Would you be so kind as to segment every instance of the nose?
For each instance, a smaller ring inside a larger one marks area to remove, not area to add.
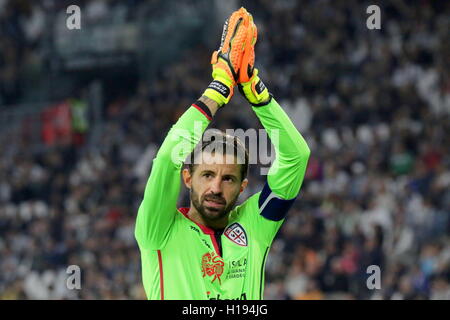
[[[221,178],[218,176],[211,181],[210,188],[211,193],[216,194],[220,194],[222,193],[222,189]]]

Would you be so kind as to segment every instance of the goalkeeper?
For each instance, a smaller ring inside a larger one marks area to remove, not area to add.
[[[225,23],[219,50],[212,54],[213,80],[198,101],[191,105],[171,129],[156,155],[137,216],[135,235],[141,252],[143,284],[148,299],[262,299],[264,286],[264,267],[270,246],[288,211],[298,194],[303,180],[310,152],[306,142],[259,78],[258,71],[254,66],[254,47],[257,37],[257,30],[252,17],[243,7],[232,14]],[[279,144],[275,146],[276,158],[270,170],[263,189],[246,200],[242,205],[235,207],[239,194],[247,187],[248,153],[237,138],[223,134],[214,140],[206,141],[202,138],[203,133],[219,108],[227,104],[233,95],[235,84],[248,101],[270,137],[278,130]],[[190,208],[177,208],[176,204],[179,196],[181,171],[183,180],[190,193]],[[195,160],[182,170],[183,163],[189,155]]]

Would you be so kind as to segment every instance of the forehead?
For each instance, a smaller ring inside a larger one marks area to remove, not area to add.
[[[213,154],[206,152],[202,152],[200,160],[197,165],[197,172],[208,171],[219,172],[223,174],[231,174],[239,177],[240,171],[240,164],[237,163],[236,159],[233,155],[214,153]]]

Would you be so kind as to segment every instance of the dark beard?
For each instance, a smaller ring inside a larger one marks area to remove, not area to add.
[[[190,198],[192,203],[195,208],[206,222],[211,221],[211,222],[218,221],[226,217],[233,208],[239,196],[239,192],[236,196],[227,206],[225,199],[220,196],[211,194],[205,195],[200,199],[198,195],[192,187],[190,190]],[[206,200],[204,199],[211,200],[225,203],[226,205],[221,209],[210,207],[206,207],[202,204]]]

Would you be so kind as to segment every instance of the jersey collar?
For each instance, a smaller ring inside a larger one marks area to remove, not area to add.
[[[188,212],[190,208],[186,207],[182,207],[178,209],[179,212],[183,214],[186,218],[193,222],[201,229],[204,234],[213,235],[214,235],[215,231],[215,230],[204,225],[198,223],[194,221],[188,216]]]

